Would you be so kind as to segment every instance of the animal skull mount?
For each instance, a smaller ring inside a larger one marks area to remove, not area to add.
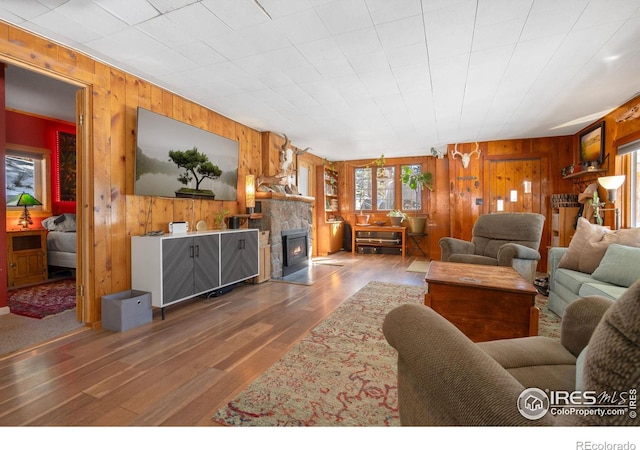
[[[457,150],[457,143],[455,144],[453,154],[452,152],[453,159],[456,159],[456,156],[459,156],[462,161],[463,168],[467,168],[471,160],[471,156],[475,153],[478,159],[480,158],[481,150],[479,149],[479,145],[476,141],[476,147],[472,152],[466,153],[462,153]]]

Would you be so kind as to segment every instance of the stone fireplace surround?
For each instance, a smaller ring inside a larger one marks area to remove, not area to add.
[[[271,259],[271,277],[276,279],[283,277],[283,255],[282,230],[308,229],[309,255],[311,255],[313,246],[312,237],[312,204],[315,198],[297,195],[259,192],[256,196],[256,200],[261,202],[263,218],[252,222],[251,226],[259,228],[264,231],[270,231]]]

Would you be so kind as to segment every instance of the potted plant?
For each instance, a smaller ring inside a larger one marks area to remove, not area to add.
[[[415,191],[416,197],[416,203],[415,216],[406,218],[409,222],[409,232],[416,233],[423,233],[426,222],[426,217],[418,217],[418,210],[419,198],[421,191],[425,188],[433,192],[433,186],[432,184],[433,176],[431,172],[419,172],[414,169],[418,166],[404,166],[401,178],[402,183]]]
[[[221,169],[217,166],[210,162],[207,155],[199,152],[196,146],[186,151],[174,150],[169,151],[169,158],[180,168],[186,170],[177,179],[187,187],[179,189],[176,193],[176,197],[204,198],[211,199],[215,198],[214,192],[210,190],[201,190],[200,185],[205,178],[216,179],[222,174]],[[196,183],[195,189],[188,187],[193,179]]]
[[[390,221],[392,226],[401,226],[402,222],[407,219],[407,215],[403,212],[399,210],[391,210],[386,216],[390,217]]]

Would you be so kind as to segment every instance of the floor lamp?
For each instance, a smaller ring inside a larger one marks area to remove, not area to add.
[[[615,176],[598,177],[598,182],[603,188],[607,190],[607,201],[614,204],[614,208],[599,208],[599,211],[614,211],[615,215],[615,230],[619,230],[619,208],[615,207],[615,203],[617,194],[617,190],[621,187],[625,180],[625,175],[619,175]],[[602,204],[606,206],[606,203]]]

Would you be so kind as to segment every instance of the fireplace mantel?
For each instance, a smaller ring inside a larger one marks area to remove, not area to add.
[[[297,201],[311,203],[315,201],[314,197],[290,194],[286,194],[274,192],[262,192],[258,191],[260,192],[256,192],[256,200],[271,200],[269,199],[277,200],[284,200]]]

